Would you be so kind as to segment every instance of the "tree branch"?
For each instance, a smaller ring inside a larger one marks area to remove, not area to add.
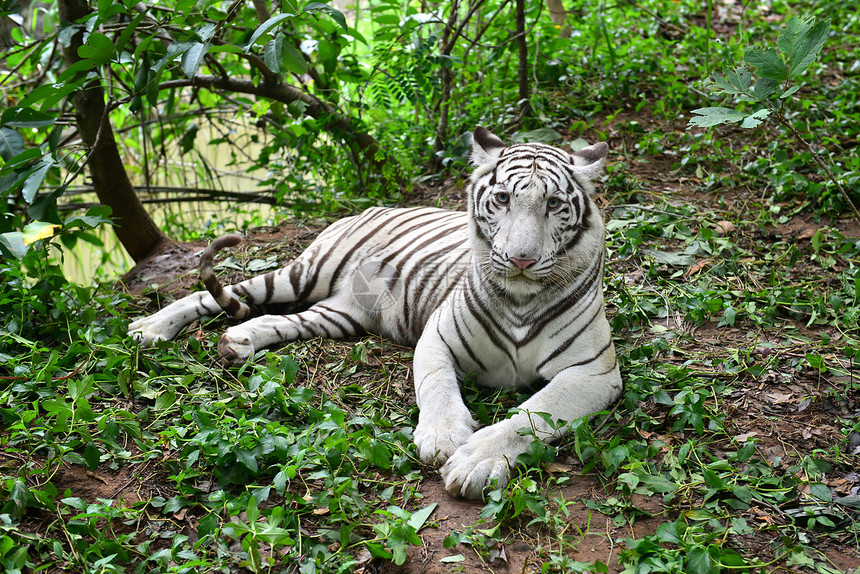
[[[388,179],[387,173],[395,172],[395,184],[400,184],[400,173],[399,166],[385,157],[377,140],[364,131],[357,128],[351,118],[343,114],[322,100],[289,84],[264,82],[259,85],[248,79],[211,75],[197,74],[193,78],[173,80],[162,83],[159,89],[170,89],[182,87],[196,87],[212,91],[219,90],[243,93],[277,101],[288,104],[299,101],[306,105],[305,113],[316,119],[328,118],[328,128],[332,134],[347,141],[354,141],[360,148],[363,156],[383,178]]]
[[[262,190],[258,192],[246,192],[200,188],[189,188],[165,186],[153,186],[146,191],[153,195],[171,195],[175,197],[145,198],[141,200],[143,204],[155,204],[179,202],[220,201],[237,201],[245,203],[256,203],[270,205],[280,205],[275,198],[275,190]],[[58,206],[59,211],[69,211],[89,208],[95,204],[85,203],[69,203]],[[75,195],[91,193],[95,190],[89,186],[80,186],[68,190],[67,195]]]

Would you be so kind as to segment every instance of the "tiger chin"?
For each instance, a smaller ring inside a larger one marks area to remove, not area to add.
[[[242,241],[234,235],[217,238],[201,256],[201,276],[208,291],[195,293],[129,325],[129,334],[142,344],[173,338],[190,321],[222,311],[243,322],[227,328],[217,349],[224,364],[243,363],[264,347],[317,336],[344,338],[368,331],[414,346],[414,389],[420,416],[413,436],[422,462],[438,465],[447,490],[454,495],[479,499],[487,487],[506,485],[518,455],[527,451],[534,435],[547,442],[564,435],[568,422],[607,408],[620,396],[622,384],[602,295],[605,244],[603,217],[591,197],[609,147],[602,142],[572,153],[539,142],[507,146],[484,127],[474,130],[471,161],[475,167],[467,186],[468,212],[426,208],[373,208],[330,225],[300,256],[281,269],[228,286],[221,286],[212,272],[213,255],[219,249]],[[486,387],[530,388],[538,379],[548,382],[507,419],[481,429],[463,402],[459,385],[467,375]],[[304,310],[284,315],[267,313],[267,306],[291,303]]]

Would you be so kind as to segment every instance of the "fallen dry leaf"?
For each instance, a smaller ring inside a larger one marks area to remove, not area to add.
[[[839,477],[839,478],[832,479],[827,481],[827,485],[832,488],[838,493],[844,495],[850,495],[854,483],[844,478]]]
[[[756,436],[759,434],[755,431],[751,431],[751,432],[740,434],[733,437],[734,439],[735,440],[741,443],[745,443],[748,439],[754,436]]]
[[[550,473],[568,473],[572,471],[572,467],[568,465],[563,464],[554,462],[550,462],[546,464],[545,469]]]
[[[706,260],[698,260],[695,264],[688,268],[685,274],[688,276],[691,276],[697,273],[707,266]]]
[[[731,233],[735,230],[735,226],[731,221],[722,220],[714,224],[714,228],[718,235],[726,235]]]
[[[811,228],[806,228],[801,230],[797,237],[799,239],[808,239],[815,235],[818,229],[809,227]]]

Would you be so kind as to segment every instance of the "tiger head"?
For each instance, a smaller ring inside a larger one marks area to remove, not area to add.
[[[507,146],[496,136],[483,127],[474,130],[471,160],[476,167],[471,177],[468,196],[473,254],[481,269],[483,278],[512,295],[529,296],[553,286],[571,284],[579,273],[602,262],[604,247],[604,228],[602,215],[591,198],[594,188],[593,181],[601,174],[608,147],[606,143],[598,143],[571,154],[550,145],[532,143]]]

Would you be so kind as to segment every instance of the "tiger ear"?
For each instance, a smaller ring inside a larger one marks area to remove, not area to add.
[[[604,142],[600,142],[581,149],[577,151],[571,156],[572,158],[575,171],[591,181],[599,177],[602,173],[605,158],[608,152],[608,145]]]
[[[490,163],[496,161],[502,152],[506,147],[502,140],[485,128],[478,125],[473,133],[472,144],[472,150],[470,158],[473,165],[478,166]]]

